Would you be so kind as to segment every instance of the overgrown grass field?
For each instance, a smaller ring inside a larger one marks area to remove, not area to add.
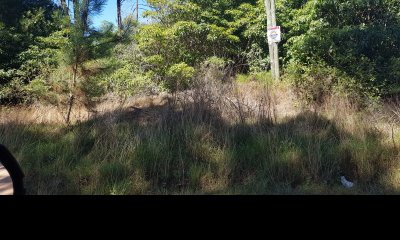
[[[26,185],[28,194],[395,194],[400,192],[400,171],[398,146],[400,142],[399,125],[388,119],[389,114],[370,110],[358,110],[342,99],[333,98],[317,109],[299,107],[296,112],[288,115],[279,113],[290,110],[279,106],[276,89],[283,89],[289,86],[270,86],[266,83],[247,79],[242,76],[240,81],[222,92],[220,85],[190,92],[190,98],[185,95],[171,97],[170,101],[157,105],[149,105],[139,108],[120,108],[97,115],[89,120],[78,122],[70,126],[59,123],[52,124],[20,121],[8,121],[0,125],[1,142],[10,148],[20,162],[26,174]],[[355,187],[347,189],[340,184],[342,174],[355,183]],[[249,95],[257,99],[258,106],[251,106]]]

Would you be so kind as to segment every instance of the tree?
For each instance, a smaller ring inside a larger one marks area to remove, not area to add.
[[[400,2],[395,0],[375,0],[355,1],[333,0],[304,1],[286,0],[281,2],[278,6],[279,18],[285,30],[284,53],[285,64],[291,63],[296,66],[310,66],[316,64],[322,64],[331,68],[336,69],[353,80],[361,90],[367,93],[381,93],[388,89],[385,85],[400,83],[400,75],[396,74],[394,69],[398,69],[400,61]]]
[[[122,30],[122,23],[121,8],[121,4],[123,0],[117,0],[117,15],[118,29],[121,30]]]
[[[24,94],[20,94],[22,90],[20,87],[30,82],[40,71],[39,62],[44,60],[37,56],[32,58],[28,57],[27,51],[29,52],[32,47],[38,45],[41,38],[47,37],[60,28],[57,15],[58,9],[51,0],[5,0],[0,2],[0,102],[19,102]]]
[[[27,49],[30,45],[34,43],[35,39],[40,36],[46,36],[56,29],[50,22],[54,20],[52,14],[56,8],[54,4],[49,0],[28,1],[26,0],[5,0],[0,2],[0,50],[0,69],[6,70],[19,67],[21,63],[18,59],[18,54]],[[39,14],[40,8],[43,12]]]
[[[77,87],[78,70],[82,68],[84,63],[93,57],[94,44],[93,43],[98,36],[94,30],[90,28],[89,21],[90,17],[101,12],[106,0],[73,0],[74,21],[71,23],[71,27],[68,45],[64,50],[65,50],[67,58],[66,59],[67,64],[72,67],[72,75],[69,101],[66,121],[69,125],[72,109],[74,104],[75,98],[74,92]]]
[[[208,58],[215,57],[225,59],[226,63],[232,63],[233,71],[265,71],[268,65],[266,46],[266,18],[262,8],[263,2],[255,0],[243,0],[239,1],[229,0],[214,1],[210,0],[148,0],[148,4],[152,7],[152,11],[147,11],[145,15],[154,19],[154,23],[143,26],[137,36],[138,45],[144,55],[144,60],[147,65],[147,72],[155,81],[167,84],[169,86],[178,86],[170,83],[170,79],[178,79],[170,75],[181,71],[191,73],[190,69],[176,70],[180,68],[195,68]]]

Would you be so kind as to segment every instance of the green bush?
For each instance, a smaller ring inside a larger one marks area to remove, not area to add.
[[[392,77],[392,81],[390,81],[399,86],[400,82],[400,57],[395,57],[397,58],[392,58],[390,61],[389,67],[388,71],[390,72]]]
[[[28,84],[24,88],[32,100],[37,100],[43,97],[48,94],[50,87],[42,78],[37,78],[33,80]]]
[[[182,63],[172,65],[168,70],[166,75],[167,79],[165,83],[166,88],[173,92],[186,89],[189,87],[191,79],[193,78],[195,73],[195,69],[182,62]]]
[[[85,103],[86,107],[90,109],[94,108],[96,104],[100,101],[102,96],[107,92],[107,82],[98,77],[94,76],[88,78],[83,80],[80,84],[79,89],[84,93],[85,99]]]
[[[126,64],[114,72],[110,75],[105,77],[107,80],[109,87],[109,91],[115,92],[119,96],[124,98],[136,95],[134,94],[147,93],[153,91],[156,87],[155,85],[148,76],[135,71],[130,64]]]
[[[327,66],[326,64],[321,63],[317,63],[306,66],[307,65],[296,64],[292,62],[292,63],[288,65],[287,72],[285,76],[289,81],[293,83],[296,92],[300,99],[309,104],[312,103],[320,104],[324,102],[327,96],[334,94],[346,97],[361,106],[379,99],[379,89],[367,85],[363,82],[351,77],[334,67]]]
[[[299,1],[289,0],[278,3],[278,14],[285,32],[283,44],[283,57],[286,65],[293,61],[309,68],[309,75],[315,75],[319,71],[321,75],[326,74],[326,70],[318,70],[319,64],[327,67],[333,71],[340,71],[340,77],[336,79],[335,84],[341,79],[346,88],[348,84],[354,90],[358,88],[359,95],[368,95],[374,98],[377,94],[386,92],[388,84],[397,83],[399,77],[395,74],[396,61],[400,56],[399,28],[400,24],[399,12],[400,6],[399,1],[391,0],[345,1],[340,0],[314,1]],[[304,87],[315,89],[319,92],[329,90],[322,86],[330,83],[323,83],[320,78],[316,84],[307,80]],[[329,74],[323,81],[328,81],[334,74]],[[344,80],[351,81],[345,84]]]
[[[8,83],[8,84],[1,86],[0,87],[0,103],[4,104],[13,103],[23,103],[27,102],[27,93],[25,89],[24,88],[24,84],[19,78],[15,78]]]

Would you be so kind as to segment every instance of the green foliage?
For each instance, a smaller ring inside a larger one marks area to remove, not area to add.
[[[170,83],[179,80],[171,76],[173,70],[183,66],[182,64],[195,68],[199,67],[204,61],[211,57],[223,58],[228,59],[244,70],[259,71],[266,69],[267,65],[265,46],[265,28],[262,24],[266,22],[262,6],[263,2],[252,0],[233,1],[229,0],[219,1],[175,1],[153,0],[148,3],[154,7],[153,11],[147,12],[148,16],[154,18],[156,22],[142,27],[137,35],[138,46],[144,56],[143,60],[147,65],[145,70],[154,81],[161,83],[175,91],[177,85],[187,85],[179,83]],[[188,79],[182,79],[183,83]]]
[[[106,77],[109,86],[109,90],[115,93],[122,98],[126,98],[141,93],[148,93],[152,91],[155,87],[153,82],[145,75],[132,71],[132,68],[128,65],[124,65],[118,69],[110,75]]]
[[[91,27],[91,18],[102,10],[106,0],[71,0],[69,16],[50,0],[5,0],[0,3],[0,80],[1,102],[37,100],[41,82],[52,87],[51,72],[64,67],[73,72],[68,87],[70,92],[80,91],[76,84],[81,81],[85,85],[83,93],[91,94],[87,87],[94,87],[94,93],[113,91],[123,97],[155,89],[155,85],[173,92],[190,88],[193,81],[207,66],[212,58],[224,60],[218,68],[231,74],[243,73],[253,76],[266,72],[270,66],[269,61],[266,28],[267,24],[263,0],[147,0],[151,8],[144,14],[154,21],[139,26],[130,15],[124,22],[122,31],[118,31],[111,23],[104,23],[98,30]],[[307,99],[314,101],[330,91],[337,91],[356,99],[373,99],[399,85],[400,47],[400,2],[395,0],[360,0],[356,1],[334,0],[281,0],[276,2],[278,25],[282,26],[283,33],[280,54],[284,72],[292,74],[295,84]],[[85,67],[86,62],[106,58],[112,59],[112,65]],[[96,88],[107,84],[105,91]]]
[[[342,0],[316,1],[304,1],[296,5],[290,0],[279,3],[279,18],[285,30],[284,57],[286,63],[309,66],[318,63],[340,70],[345,80],[352,79],[362,90],[361,94],[374,94],[386,92],[388,84],[397,83],[398,77],[390,71],[396,58],[400,57],[400,17],[399,19],[400,5],[399,1],[386,0],[346,1]]]
[[[50,89],[50,87],[46,82],[45,80],[40,78],[35,78],[37,79],[32,80],[29,84],[24,87],[24,89],[28,94],[32,100],[37,100],[47,95]]]
[[[42,75],[47,75],[55,68],[59,66],[60,60],[62,56],[62,52],[59,50],[63,47],[67,45],[67,38],[64,36],[69,33],[66,29],[54,32],[47,37],[38,37],[35,45],[31,45],[27,50],[19,54],[19,58],[22,63],[19,69],[21,73],[20,77],[22,77],[26,83],[33,79],[37,76]]]
[[[85,101],[85,105],[88,109],[92,109],[95,105],[95,104],[99,102],[101,98],[107,91],[107,82],[103,80],[103,81],[98,79],[100,78],[92,76],[87,78],[80,82],[79,86],[78,86],[80,90],[84,93]]]
[[[167,89],[169,89],[174,92],[179,90],[183,90],[189,87],[190,81],[194,76],[195,72],[194,68],[189,66],[185,63],[178,63],[180,64],[175,64],[171,66],[168,70],[166,75],[167,79],[166,85]]]
[[[5,104],[10,102],[17,103],[22,103],[24,102],[24,98],[26,94],[23,88],[24,88],[24,84],[18,79],[13,79],[7,83],[7,85],[0,86],[0,102],[1,104]],[[6,73],[7,76],[10,73]]]
[[[157,90],[157,84],[151,80],[150,72],[145,73],[144,70],[146,66],[146,63],[144,63],[142,54],[138,48],[136,42],[132,41],[128,42],[123,42],[118,44],[113,48],[111,56],[112,57],[107,59],[113,62],[113,67],[101,77],[107,82],[108,87],[108,91],[114,93],[120,97],[125,98],[133,96],[137,94],[146,94],[151,93]]]
[[[113,25],[105,22],[99,30],[94,29],[91,25],[91,17],[101,12],[106,0],[75,0],[73,6],[73,21],[70,21],[67,28],[69,29],[68,40],[65,46],[61,49],[63,53],[63,63],[70,68],[72,77],[69,79],[68,90],[69,99],[67,104],[68,108],[67,112],[66,121],[69,125],[72,110],[74,105],[75,99],[82,100],[88,109],[93,109],[99,101],[101,96],[107,92],[107,83],[101,75],[108,66],[98,66],[94,65],[90,66],[89,61],[110,56],[113,48],[120,39],[119,31],[115,30]]]
[[[206,65],[208,65],[210,67],[214,67],[219,69],[223,69],[226,65],[230,64],[230,61],[229,61],[225,59],[214,56],[208,58],[201,64]]]
[[[271,72],[255,72],[257,73],[245,74],[238,74],[236,77],[236,81],[239,83],[247,83],[251,81],[257,81],[261,83],[268,84],[272,83],[273,81]]]
[[[1,79],[0,86],[1,91],[0,102],[32,102],[37,100],[46,101],[56,104],[68,104],[67,96],[75,95],[81,97],[81,101],[85,102],[87,107],[92,107],[107,90],[107,82],[104,78],[104,72],[108,73],[110,67],[106,64],[87,64],[92,60],[111,56],[112,50],[119,41],[123,40],[124,34],[131,30],[125,27],[126,31],[118,32],[111,23],[105,23],[99,30],[91,27],[91,16],[100,13],[105,0],[75,1],[71,6],[71,16],[66,16],[50,2],[42,0],[40,4],[28,1],[17,1],[14,6],[27,6],[19,10],[20,21],[10,22],[17,27],[7,26],[0,21],[0,31],[7,31],[6,38],[0,38],[6,41],[21,36],[21,47],[18,51],[10,49],[0,50],[0,75]],[[10,63],[9,59],[15,59],[13,66],[1,66],[2,53],[8,54],[4,58]],[[15,43],[6,42],[3,47],[14,47]],[[13,35],[8,32],[12,31],[18,33]]]
[[[331,94],[333,86],[337,84],[339,78],[337,71],[322,64],[315,64],[310,66],[289,65],[288,70],[290,78],[296,88],[298,95],[304,100],[309,103],[321,103],[326,99],[324,98]]]
[[[0,7],[0,70],[0,86],[2,93],[0,97],[0,102],[25,102],[30,100],[29,91],[23,87],[41,74],[47,74],[57,63],[56,43],[51,41],[53,33],[61,29],[61,18],[54,4],[50,1],[43,0],[37,1],[18,0],[9,2],[7,6]],[[2,2],[1,4],[7,4]]]
[[[400,57],[395,57],[391,58],[388,65],[389,65],[388,70],[391,74],[393,79],[396,81],[394,81],[398,86],[400,83]]]
[[[43,37],[47,36],[52,32],[58,29],[58,25],[56,13],[54,15],[55,8],[54,4],[49,0],[32,1],[24,0],[5,0],[0,3],[0,69],[8,70],[14,68],[18,68],[23,61],[17,57],[20,53],[28,49],[32,45],[34,45],[38,37]]]
[[[328,66],[322,63],[316,63],[309,65],[301,65],[290,63],[287,68],[287,73],[286,77],[292,82],[299,97],[307,103],[320,104],[324,102],[326,98],[334,94],[347,98],[360,105],[368,104],[377,100],[380,92],[378,87],[368,87],[357,79],[349,76],[345,73],[337,68]]]

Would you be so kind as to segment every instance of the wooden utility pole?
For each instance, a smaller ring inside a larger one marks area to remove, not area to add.
[[[269,48],[269,52],[271,67],[272,76],[274,80],[279,80],[280,77],[279,66],[278,42],[268,42]],[[265,4],[266,11],[267,17],[267,24],[268,28],[276,27],[276,19],[275,4],[275,0],[264,0]]]

